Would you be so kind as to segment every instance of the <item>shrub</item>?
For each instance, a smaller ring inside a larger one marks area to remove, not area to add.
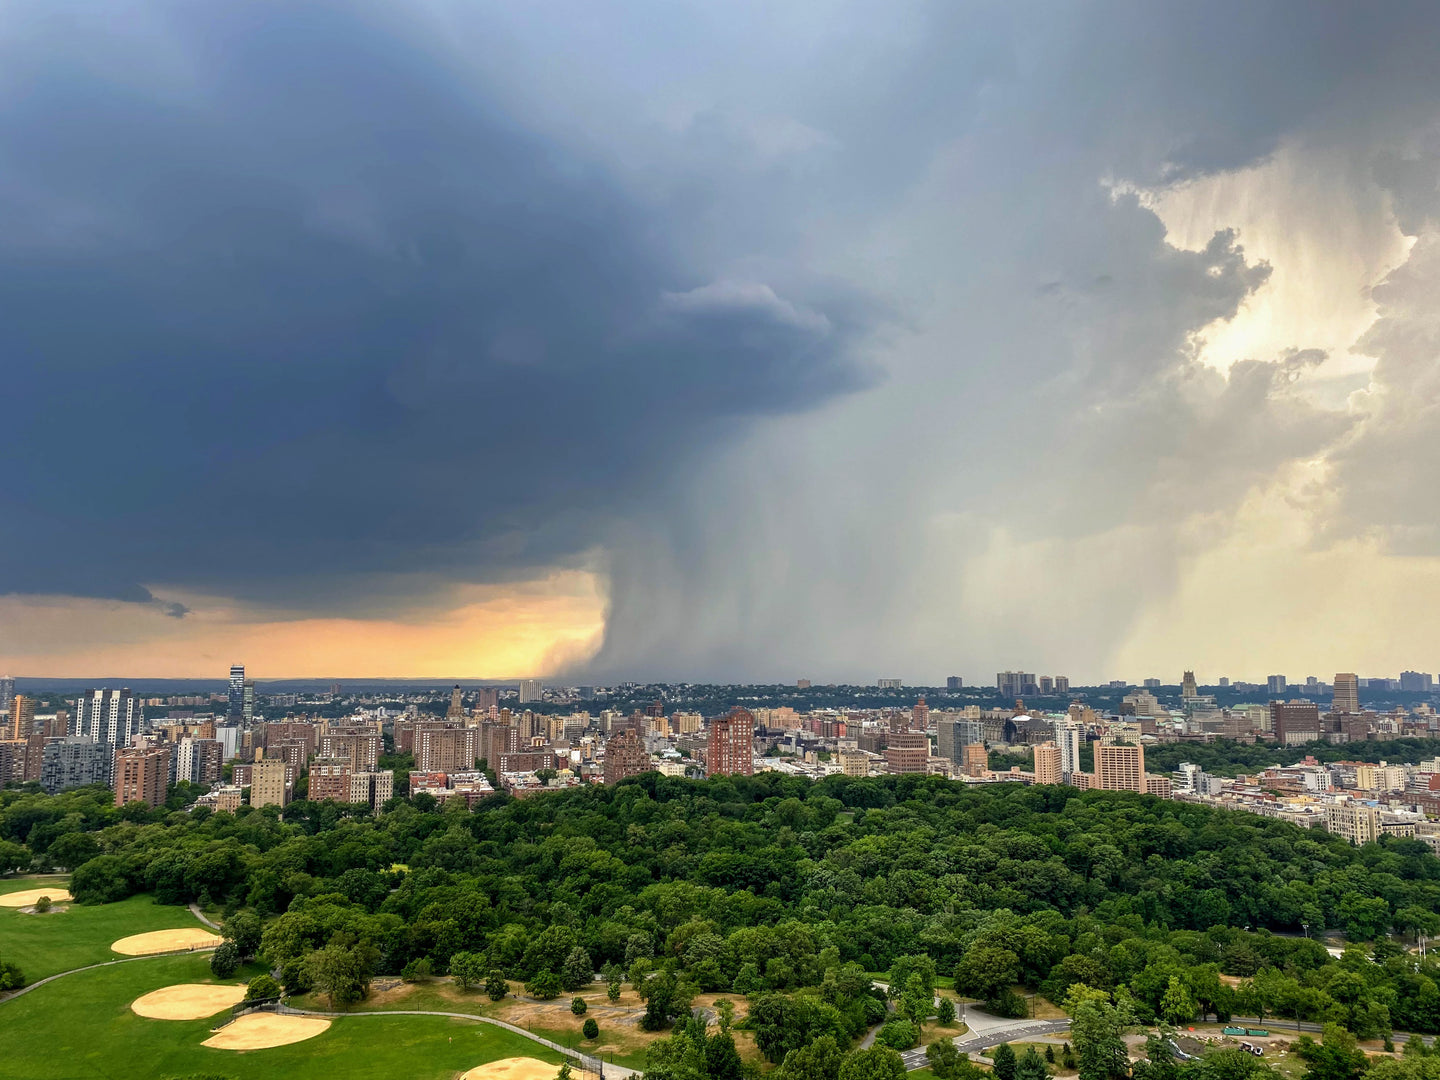
[[[876,1036],[876,1043],[898,1050],[904,1050],[915,1046],[919,1040],[919,1034],[915,1024],[909,1020],[893,1019],[884,1024]]]
[[[212,953],[210,964],[212,972],[216,978],[227,980],[233,977],[240,966],[241,959],[238,948],[232,940],[224,940]]]
[[[622,992],[622,986],[621,982],[617,980],[612,980],[607,987],[607,996],[609,1001],[614,1002],[618,1002]]]
[[[0,959],[0,991],[5,991],[19,989],[25,985],[25,978],[20,967],[12,962]]]
[[[599,1027],[595,1019],[591,1018],[585,1021],[582,1027],[582,1033],[585,1039],[592,1040],[598,1038],[599,1032]]]
[[[53,905],[49,896],[42,896],[38,898],[33,906],[35,912],[41,914],[47,913],[51,910]]]
[[[432,968],[431,961],[427,957],[423,957],[412,960],[404,966],[401,972],[401,979],[408,983],[415,983],[427,980],[431,976]]]
[[[268,974],[261,974],[249,982],[245,996],[245,1000],[256,1000],[280,997],[281,988],[278,982]]]
[[[587,1005],[583,998],[577,996],[573,998],[570,1007],[572,1014],[577,1016],[584,1015],[587,1010]]]
[[[942,996],[936,1014],[938,1022],[943,1025],[952,1025],[956,1019],[956,1010],[954,1002],[951,998]]]

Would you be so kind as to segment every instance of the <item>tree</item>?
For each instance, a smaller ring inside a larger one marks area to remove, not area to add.
[[[453,982],[462,990],[468,990],[481,984],[484,978],[485,965],[483,956],[469,951],[461,951],[450,955],[449,968]]]
[[[402,980],[409,983],[415,983],[424,981],[430,978],[432,971],[431,960],[427,957],[422,957],[410,961],[403,968],[401,972]]]
[[[242,958],[254,957],[258,953],[261,946],[264,925],[258,916],[252,912],[242,911],[231,916],[225,920],[222,930],[222,936],[234,942]]]
[[[6,991],[19,989],[26,985],[26,981],[22,969],[15,963],[0,958],[0,991]]]
[[[582,1030],[583,1037],[587,1040],[595,1040],[599,1034],[599,1026],[595,1019],[589,1018],[583,1023]]]
[[[876,1036],[876,1043],[897,1050],[905,1050],[914,1047],[919,1041],[919,1028],[910,1020],[896,1018],[885,1023]]]
[[[963,994],[981,998],[988,1003],[995,1002],[1019,980],[1021,969],[1020,958],[1012,950],[991,946],[977,946],[968,950],[957,967],[954,974],[956,989]]]
[[[328,945],[311,953],[306,959],[306,968],[312,985],[317,992],[327,994],[334,1005],[345,1008],[368,996],[371,979],[378,954],[374,947],[363,943],[343,944],[337,940]]]
[[[837,1080],[905,1080],[906,1074],[904,1062],[899,1053],[885,1046],[852,1051],[845,1056],[840,1066]]]
[[[584,948],[577,946],[567,954],[562,967],[561,977],[564,990],[572,992],[583,989],[591,984],[594,978],[594,970],[590,956]]]
[[[961,1054],[952,1039],[940,1039],[926,1046],[926,1057],[929,1068],[940,1080],[953,1080],[960,1061]]]
[[[495,969],[489,972],[485,982],[485,990],[488,997],[493,1001],[501,1001],[509,992],[509,985],[502,971]]]
[[[1127,1004],[1115,1005],[1110,1003],[1108,995],[1081,984],[1074,984],[1066,997],[1065,1008],[1072,1018],[1071,1031],[1080,1080],[1116,1080],[1129,1074],[1129,1057],[1122,1035],[1134,1021]]]
[[[900,956],[892,965],[888,974],[888,995],[893,999],[898,999],[910,991],[912,978],[918,977],[921,992],[927,992],[932,995],[935,988],[936,969],[933,959],[927,954]]]
[[[785,1080],[836,1080],[844,1055],[843,1051],[834,1036],[826,1035],[815,1040],[808,1045],[789,1051],[786,1055],[779,1070],[779,1076]]]
[[[717,1013],[719,1028],[722,1033],[730,1030],[734,1022],[735,1005],[733,1001],[727,998],[720,998],[715,1001],[715,1008]]]
[[[720,1033],[705,1039],[705,1056],[706,1072],[710,1080],[742,1080],[744,1072],[740,1058],[732,1036],[728,1033]]]
[[[611,980],[607,986],[607,997],[610,1002],[618,1002],[622,993],[622,985],[620,981],[616,980]]]
[[[241,960],[238,950],[233,941],[225,940],[214,951],[211,956],[210,965],[212,972],[217,979],[227,980],[232,978],[240,966]]]
[[[1049,1075],[1045,1062],[1037,1052],[1033,1046],[1026,1048],[1025,1052],[1020,1056],[1016,1064],[1015,1073],[1016,1080],[1048,1080]]]
[[[928,987],[921,973],[918,972],[910,976],[904,993],[900,999],[900,1012],[918,1028],[922,1025],[924,1019],[930,1015],[934,1008],[934,994],[933,987]]]
[[[1181,1024],[1194,1019],[1198,1007],[1187,986],[1179,977],[1172,975],[1168,981],[1167,987],[1162,997],[1159,1011],[1162,1018],[1173,1024]]]
[[[943,995],[936,1010],[937,1021],[942,1025],[947,1026],[954,1024],[957,1018],[956,1008],[953,999]]]
[[[584,1015],[587,1010],[587,1005],[582,997],[577,996],[572,999],[570,1010],[572,1014],[577,1016]]]
[[[1002,1043],[995,1047],[991,1054],[993,1071],[998,1080],[1016,1080],[1017,1060],[1013,1048],[1007,1043]]]
[[[568,1058],[562,1060],[562,1064],[557,1074],[556,1080],[572,1080],[573,1072]]]
[[[135,891],[125,862],[116,855],[101,855],[76,868],[72,874],[69,890],[78,902],[84,904],[103,904],[123,899]]]
[[[46,852],[46,857],[55,866],[73,870],[101,854],[100,847],[93,837],[83,832],[71,832],[61,836],[50,845]]]
[[[280,986],[273,977],[268,974],[261,974],[252,979],[248,984],[245,996],[246,1000],[260,1000],[278,998],[281,992]]]
[[[525,984],[526,993],[541,1000],[551,1000],[560,996],[563,986],[560,976],[550,971],[542,971]]]
[[[1367,1068],[1367,1057],[1358,1049],[1355,1037],[1338,1024],[1328,1023],[1323,1026],[1322,1042],[1318,1045],[1308,1036],[1302,1036],[1295,1045],[1295,1052],[1308,1066],[1302,1080],[1357,1080]]]

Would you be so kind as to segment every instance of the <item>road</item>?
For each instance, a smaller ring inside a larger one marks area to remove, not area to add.
[[[964,1020],[970,1031],[952,1039],[959,1051],[972,1054],[999,1044],[1047,1035],[1055,1035],[1068,1031],[1070,1022],[1068,1018],[1050,1020],[1021,1018],[1017,1019],[1005,1018],[986,1013],[972,1005],[966,1007]],[[910,1071],[926,1067],[928,1063],[924,1048],[917,1048],[901,1053],[906,1069]]]

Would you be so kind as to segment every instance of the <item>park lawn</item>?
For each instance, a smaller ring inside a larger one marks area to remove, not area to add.
[[[201,925],[185,907],[156,904],[150,896],[141,894],[110,904],[97,905],[65,904],[64,909],[43,915],[21,914],[18,910],[0,908],[0,957],[18,964],[29,982],[64,971],[120,958],[110,947],[113,942],[129,935],[157,930],[193,927]],[[37,887],[28,882],[26,888]]]
[[[527,1039],[487,1025],[439,1017],[355,1016],[336,1019],[325,1034],[287,1046],[241,1052],[213,1049],[200,1045],[224,1015],[197,1021],[153,1020],[136,1016],[128,1007],[135,998],[160,987],[187,982],[214,982],[205,954],[155,958],[77,973],[0,1004],[0,1026],[6,1031],[3,1073],[8,1080],[146,1080],[203,1073],[219,1074],[239,1080],[283,1080],[320,1075],[330,1080],[376,1080],[395,1076],[411,1080],[444,1080],[487,1061],[516,1056],[533,1057],[559,1066],[561,1056]]]
[[[69,874],[35,874],[0,878],[0,894],[54,886],[63,888],[68,886]]]
[[[958,1021],[949,1025],[941,1025],[933,1017],[922,1024],[920,1045],[924,1046],[934,1042],[950,1039],[966,1034],[969,1030],[968,1025]]]
[[[492,1017],[522,1027],[556,1043],[626,1067],[644,1070],[648,1046],[671,1032],[644,1032],[636,1022],[645,1005],[628,986],[617,1003],[611,1003],[601,983],[577,994],[566,993],[551,1001],[539,1002],[511,996],[499,1002],[492,1002],[481,987],[463,991],[448,980],[435,980],[374,992],[368,1000],[352,1007],[355,1012],[380,1012],[396,1010],[421,1010],[455,1012]],[[755,1045],[753,1032],[731,1029],[741,1060],[761,1063],[764,1059]],[[748,1006],[744,998],[725,994],[701,994],[693,1004],[713,1010],[716,999],[726,996],[736,1004],[736,1022],[744,1017]],[[289,999],[295,1007],[330,1011],[328,999],[313,994]],[[586,1019],[594,1019],[601,1029],[598,1039],[584,1039],[582,1028]],[[570,1012],[570,1001],[577,995],[587,1001],[587,1013],[578,1017]],[[521,983],[511,982],[512,992],[524,993]]]

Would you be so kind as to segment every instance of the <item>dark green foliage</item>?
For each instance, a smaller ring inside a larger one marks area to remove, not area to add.
[[[491,971],[486,981],[486,994],[493,1001],[502,1000],[509,992],[509,987],[503,973],[497,969]]]
[[[904,1019],[892,1019],[882,1026],[876,1036],[876,1043],[897,1050],[907,1050],[919,1043],[919,1030],[914,1022]]]
[[[233,941],[225,940],[214,951],[211,956],[210,963],[211,970],[216,978],[224,980],[232,978],[240,966],[241,958],[238,950]]]
[[[785,1080],[836,1080],[845,1052],[832,1035],[826,1035],[818,1038],[808,1045],[790,1051],[785,1055],[778,1074]]]
[[[993,1071],[998,1080],[1016,1080],[1017,1060],[1013,1048],[1007,1043],[1003,1043],[991,1050],[991,1056]]]
[[[557,974],[549,971],[543,971],[524,985],[526,993],[540,1000],[551,1000],[560,996],[563,986],[561,979]]]
[[[1045,1062],[1032,1046],[1027,1048],[1019,1057],[1015,1067],[1015,1080],[1047,1080],[1049,1075]]]
[[[428,980],[432,974],[431,962],[426,956],[409,961],[402,969],[401,974],[402,980],[409,983],[415,983]]]
[[[590,985],[594,978],[594,968],[588,952],[582,947],[577,945],[566,955],[561,972],[561,976],[564,989],[571,992],[584,989]]]
[[[344,943],[337,939],[329,945],[313,952],[306,958],[305,965],[310,983],[316,992],[328,995],[333,1005],[344,1009],[368,996],[370,983],[378,953],[372,945]]]
[[[936,1009],[936,1019],[942,1025],[951,1025],[956,1021],[957,1015],[954,1000],[947,996],[942,996]]]
[[[776,993],[758,995],[751,1006],[746,1025],[755,1033],[756,1045],[768,1060],[781,1063],[790,1051],[805,1046],[816,1039],[829,1035],[840,1045],[848,1044],[848,1035],[841,1014],[835,1006],[806,997],[792,997]]]
[[[587,1005],[583,998],[577,996],[572,999],[570,1010],[574,1016],[584,1015],[587,1010]]]
[[[904,1063],[898,1052],[884,1047],[875,1047],[870,1049],[852,1051],[843,1059],[838,1075],[838,1080],[905,1080],[906,1073]]]
[[[1391,929],[1412,937],[1440,930],[1440,862],[1419,841],[1389,838],[1363,848],[1266,818],[1126,794],[1006,785],[966,787],[934,777],[829,778],[819,784],[777,774],[697,782],[649,774],[612,787],[594,786],[528,800],[489,799],[472,813],[402,801],[378,818],[337,804],[296,803],[285,816],[245,807],[235,814],[172,814],[138,806],[115,809],[97,789],[48,796],[14,788],[0,794],[0,862],[23,866],[87,853],[86,836],[106,850],[76,867],[70,888],[82,904],[103,903],[141,891],[177,905],[206,896],[229,913],[228,924],[265,919],[256,956],[281,972],[287,989],[304,987],[306,958],[339,940],[373,947],[376,972],[448,971],[473,988],[494,970],[519,984],[583,988],[599,969],[609,982],[624,968],[646,992],[648,1024],[668,1027],[698,991],[780,996],[835,1010],[824,1024],[844,1044],[884,1017],[869,990],[840,989],[842,969],[888,973],[898,1012],[912,1022],[927,1022],[926,968],[955,974],[960,990],[1017,1016],[1035,992],[1058,1002],[1077,984],[1134,1000],[1138,1020],[1181,1015],[1191,1000],[1201,1018],[1246,1015],[1339,1021],[1363,1039],[1399,1030],[1440,1031],[1440,964],[1384,940]],[[1340,960],[1298,933],[1301,923],[1376,939],[1377,945]],[[479,974],[464,981],[467,955]],[[1245,980],[1233,990],[1219,976]]]
[[[1317,1044],[1308,1036],[1302,1036],[1296,1043],[1294,1051],[1308,1065],[1303,1080],[1357,1080],[1366,1069],[1368,1064],[1364,1052],[1358,1049],[1354,1035],[1338,1025],[1327,1022],[1324,1026],[1322,1042]]]
[[[951,1039],[940,1039],[926,1046],[926,1058],[928,1067],[941,1080],[954,1080],[960,1065],[962,1054]]]
[[[259,917],[252,912],[244,911],[235,914],[225,920],[221,934],[234,942],[242,958],[249,958],[257,955],[260,949],[264,927]]]
[[[245,998],[249,1000],[275,998],[280,996],[281,989],[279,984],[268,974],[260,974],[248,982]]]
[[[599,1034],[599,1026],[595,1019],[591,1018],[586,1020],[582,1026],[582,1033],[584,1038],[588,1040],[594,1040],[598,1038]]]
[[[19,989],[25,986],[26,982],[23,972],[19,966],[0,957],[0,991],[6,991]]]
[[[468,990],[480,985],[486,978],[486,967],[484,955],[475,953],[462,951],[451,955],[449,962],[449,971],[453,981],[461,990]]]

